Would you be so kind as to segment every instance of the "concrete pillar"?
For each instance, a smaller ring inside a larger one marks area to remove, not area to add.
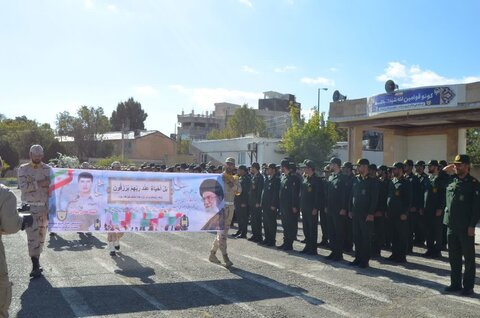
[[[453,128],[454,129],[447,129],[446,134],[447,132],[447,146],[446,144],[447,152],[447,158],[445,158],[448,162],[452,161],[456,155],[457,154],[459,153],[459,138],[460,140],[459,134],[459,130],[461,129],[457,129]]]
[[[466,130],[465,128],[462,128],[458,129],[458,153],[462,154],[466,154],[467,152],[466,146],[467,146]]]
[[[395,140],[395,136],[392,130],[387,130],[383,132],[383,143],[384,149],[383,154],[384,156],[383,161],[385,165],[391,165],[394,163],[395,159],[394,155],[395,151],[395,146],[394,148]]]
[[[362,145],[363,131],[363,127],[361,126],[357,126],[349,128],[349,151],[348,160],[353,163],[356,162],[357,159],[362,158]]]

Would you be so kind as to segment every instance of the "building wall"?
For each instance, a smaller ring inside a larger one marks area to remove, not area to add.
[[[442,160],[443,159],[447,159],[446,142],[447,144],[447,134],[441,135],[435,135],[413,136],[407,136],[407,153],[405,158],[411,159],[415,161],[419,160],[423,160],[427,162],[432,159]]]

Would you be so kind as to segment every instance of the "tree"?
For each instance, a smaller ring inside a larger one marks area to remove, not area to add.
[[[471,158],[471,162],[474,164],[480,164],[480,128],[472,128],[467,130],[466,136],[467,140],[467,153]]]
[[[145,128],[144,123],[148,115],[142,108],[140,103],[135,101],[132,96],[125,102],[121,102],[117,104],[117,109],[113,111],[110,120],[111,125],[113,130],[120,131],[123,129],[134,130],[144,130]]]
[[[221,130],[213,130],[207,135],[207,139],[226,139],[239,137],[243,137],[247,135],[252,133],[259,136],[266,136],[266,126],[262,118],[258,116],[254,109],[249,108],[247,103],[243,105],[243,106],[235,110],[234,114],[229,119],[225,128]]]
[[[18,165],[19,163],[19,155],[17,151],[13,148],[7,140],[1,140],[0,138],[0,153],[2,158],[4,162],[8,163],[9,168],[10,167],[14,167]]]
[[[292,121],[292,125],[285,133],[280,144],[280,148],[286,152],[293,161],[300,162],[306,159],[314,160],[318,164],[327,160],[333,146],[338,138],[336,132],[334,123],[327,122],[326,125],[322,125],[324,114],[320,116],[316,110],[308,122],[305,122],[304,118],[300,116],[300,110],[297,106],[291,105],[290,110]]]
[[[97,143],[102,140],[103,134],[110,130],[110,124],[108,119],[105,115],[102,107],[95,107],[81,106],[77,111],[76,116],[72,116],[69,112],[64,112],[57,114],[57,120],[56,124],[58,133],[62,132],[66,136],[74,137],[75,143],[75,152],[79,158],[96,157],[100,153],[104,156],[109,154],[101,149],[102,142],[99,147]]]

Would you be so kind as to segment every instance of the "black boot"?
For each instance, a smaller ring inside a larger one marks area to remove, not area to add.
[[[43,270],[40,266],[39,261],[39,257],[31,257],[32,265],[32,270],[30,274],[30,277],[35,278],[42,276],[42,272]]]

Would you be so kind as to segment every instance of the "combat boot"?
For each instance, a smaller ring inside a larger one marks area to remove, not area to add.
[[[228,268],[229,268],[234,265],[233,264],[230,260],[227,254],[224,254],[223,257],[225,263],[225,267]]]
[[[109,250],[109,252],[110,250],[109,255],[113,257],[117,255],[116,254],[113,242],[108,242]]]
[[[40,266],[39,261],[39,257],[31,257],[32,265],[32,270],[29,276],[33,278],[37,278],[41,276],[42,276],[42,272],[43,270]]]
[[[210,254],[209,259],[209,261],[215,264],[221,264],[221,263],[217,257],[216,258],[216,253],[212,251]]]

